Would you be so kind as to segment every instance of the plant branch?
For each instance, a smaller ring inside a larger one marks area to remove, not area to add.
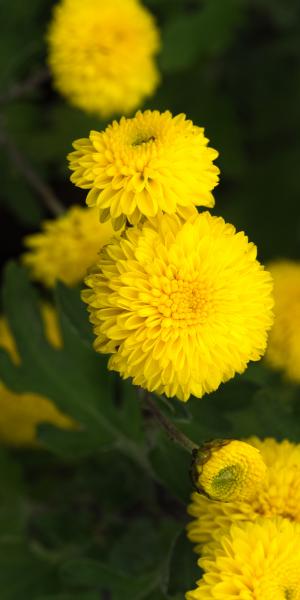
[[[152,400],[151,395],[146,392],[144,396],[145,398],[146,404],[150,412],[154,418],[160,426],[166,433],[170,439],[182,447],[188,452],[192,454],[194,450],[198,449],[198,446],[191,440],[182,432],[162,413],[158,407],[156,402]]]
[[[40,197],[48,210],[55,216],[57,216],[64,212],[64,208],[49,185],[42,179],[16,145],[3,128],[0,132],[0,143],[6,150],[8,155],[15,166],[31,187]]]
[[[28,78],[21,82],[17,82],[10,87],[7,91],[0,96],[0,104],[4,104],[23,97],[29,94],[42,84],[49,79],[50,75],[49,71],[44,67],[42,67],[32,74],[30,74]]]

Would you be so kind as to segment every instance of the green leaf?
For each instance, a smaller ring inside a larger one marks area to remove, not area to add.
[[[55,594],[39,596],[34,600],[99,600],[99,593],[97,592],[84,592],[81,591],[77,592],[73,592],[70,594],[68,593],[64,594]]]
[[[146,575],[131,577],[121,572],[117,572],[112,568],[95,560],[87,559],[77,560],[68,562],[62,569],[62,578],[68,585],[86,587],[96,587],[103,590],[109,590],[113,595],[117,599],[122,592],[123,599],[138,600],[145,597],[156,586],[157,582],[154,578],[154,573],[150,573]]]
[[[44,593],[47,589],[51,592],[55,583],[55,574],[52,565],[45,562],[36,556],[21,539],[0,539],[0,578],[1,600],[7,600],[34,599],[39,594]]]
[[[5,312],[11,327],[22,361],[20,366],[14,366],[3,351],[0,355],[0,370],[1,376],[8,386],[17,391],[24,391],[40,394],[52,400],[60,410],[74,418],[80,424],[82,431],[86,431],[93,439],[99,439],[99,449],[108,443],[115,445],[144,468],[148,468],[144,448],[128,437],[128,427],[123,427],[123,422],[126,418],[126,403],[121,409],[120,414],[115,404],[114,395],[113,376],[107,372],[105,361],[99,356],[82,340],[68,314],[59,312],[63,338],[63,348],[58,350],[49,345],[45,337],[37,295],[28,281],[26,273],[22,268],[12,263],[6,268],[3,295]],[[130,415],[132,411],[129,405]]]
[[[167,517],[164,517],[159,527],[155,527],[153,518],[140,517],[132,521],[130,528],[125,530],[124,534],[117,540],[113,546],[109,556],[109,565],[117,571],[121,571],[129,575],[134,575],[140,573],[149,572],[165,561],[165,549],[170,544],[170,540],[177,530],[177,525]],[[152,500],[151,506],[153,506],[154,500]]]
[[[102,431],[101,438],[91,435],[88,431],[64,430],[58,428],[50,424],[44,423],[40,423],[37,429],[37,436],[43,445],[43,447],[51,451],[59,457],[73,461],[90,455],[100,450],[106,450],[110,448],[112,444],[111,436],[109,434],[105,437],[105,431]]]
[[[0,478],[1,482],[0,491],[0,537],[7,535],[18,535],[24,530],[25,524],[25,501],[24,497],[25,493],[23,480],[20,467],[12,457],[11,458],[4,448],[0,448]]]
[[[197,580],[201,578],[201,571],[197,563],[197,557],[194,552],[192,546],[188,539],[185,531],[183,531],[176,542],[172,556],[170,568],[170,582],[168,590],[169,594],[173,597],[173,594],[181,594],[181,599],[188,590],[193,589]]]
[[[80,337],[84,341],[85,341],[90,348],[93,342],[94,338],[91,325],[88,318],[88,313],[85,305],[82,301],[80,295],[80,290],[77,288],[71,288],[66,286],[62,283],[58,281],[55,294],[57,306],[67,320],[69,325]]]
[[[152,451],[149,456],[152,466],[157,477],[175,497],[185,503],[187,503],[192,487],[191,481],[189,475],[191,460],[191,456],[184,450],[166,438],[166,434],[159,432],[156,442],[156,446]]]
[[[240,437],[248,437],[256,434],[259,438],[272,437],[280,440],[286,438],[293,442],[300,443],[300,425],[298,411],[299,391],[290,403],[286,395],[286,388],[274,388],[268,387],[257,392],[253,397],[251,403],[227,414],[229,420],[233,426],[233,433],[238,432]]]
[[[124,600],[141,600],[148,597],[152,591],[163,590],[168,586],[170,557],[176,540],[178,535],[178,526],[173,522],[167,520],[161,526],[161,544],[159,550],[159,554],[156,558],[157,564],[149,571],[131,576],[122,571],[118,571],[110,565],[89,559],[78,559],[67,562],[62,567],[61,574],[64,584],[85,588],[96,588],[100,590],[108,590],[112,595],[113,600],[118,600],[121,594]],[[144,540],[145,545],[148,540]]]

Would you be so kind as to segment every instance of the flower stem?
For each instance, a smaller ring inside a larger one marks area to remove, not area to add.
[[[182,432],[161,412],[156,403],[151,397],[149,393],[143,393],[148,408],[150,412],[154,418],[161,427],[166,433],[170,439],[179,445],[191,454],[199,447]]]
[[[10,159],[14,165],[31,187],[41,199],[46,207],[54,216],[58,216],[64,212],[64,208],[49,185],[44,181],[15,144],[14,142],[5,131],[3,126],[0,131],[0,145],[5,148]]]
[[[15,82],[10,89],[0,95],[0,104],[4,104],[23,97],[28,95],[33,92],[41,85],[50,79],[50,74],[48,70],[44,67],[43,67],[32,73],[24,80],[20,82]]]

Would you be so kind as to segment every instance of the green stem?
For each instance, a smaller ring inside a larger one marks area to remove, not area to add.
[[[58,199],[49,185],[40,176],[27,159],[15,144],[5,130],[2,123],[0,134],[0,145],[4,147],[11,161],[19,172],[25,179],[29,185],[41,199],[46,207],[54,216],[58,216],[63,213],[65,209]]]
[[[161,427],[166,433],[170,439],[179,445],[192,455],[194,450],[198,449],[198,446],[173,424],[173,422],[164,415],[157,406],[156,402],[152,400],[150,394],[146,393],[144,395],[147,407],[154,418]]]

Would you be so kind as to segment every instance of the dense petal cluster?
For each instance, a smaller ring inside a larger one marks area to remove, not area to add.
[[[204,494],[213,500],[226,501],[244,501],[253,499],[259,488],[264,480],[266,473],[266,466],[262,458],[260,451],[253,446],[242,441],[234,440],[216,440],[201,446],[195,456],[193,467],[193,476],[194,482],[199,492]]]
[[[267,467],[267,472],[261,486],[257,489],[255,497],[250,501],[214,502],[197,493],[193,493],[188,512],[194,519],[188,526],[188,536],[191,541],[197,544],[196,551],[201,553],[204,544],[219,535],[219,532],[228,530],[231,524],[246,521],[255,521],[261,515],[268,517],[282,516],[300,524],[300,444],[294,444],[288,441],[278,442],[270,437],[262,441],[257,438],[252,438],[247,441],[259,450]]]
[[[300,525],[284,519],[272,519],[260,518],[257,522],[234,524],[228,532],[221,535],[216,543],[208,545],[206,552],[199,562],[204,574],[196,589],[186,594],[186,600],[300,600]]]
[[[108,368],[118,371],[124,378],[132,377],[134,383],[152,391],[187,400],[191,394],[200,397],[205,393],[217,389],[221,382],[230,379],[237,372],[243,372],[249,360],[259,360],[265,349],[267,332],[272,323],[272,284],[270,276],[256,259],[256,248],[242,232],[236,234],[235,227],[206,212],[196,215],[183,224],[176,215],[164,215],[147,222],[141,227],[129,228],[122,237],[114,240],[101,251],[98,262],[85,280],[88,287],[83,293],[83,299],[87,302],[96,337],[95,348],[98,352],[112,354]]]
[[[270,268],[274,281],[274,292],[275,306],[274,311],[275,315],[274,324],[270,334],[266,355],[266,360],[273,368],[282,370],[290,380],[300,383],[300,262],[290,261],[286,260],[272,263]]]
[[[96,262],[98,254],[103,245],[109,241],[113,234],[111,222],[100,223],[97,211],[77,206],[73,206],[63,215],[54,220],[44,221],[41,232],[27,236],[24,241],[28,249],[23,258],[24,264],[29,268],[32,278],[42,283],[48,287],[53,287],[58,279],[70,287],[82,281],[89,267]]]
[[[140,4],[139,0],[61,0],[54,9],[53,17],[48,34],[48,60],[57,90],[69,100],[74,106],[103,117],[108,117],[115,114],[127,114],[137,108],[149,96],[154,92],[159,80],[159,75],[155,62],[155,57],[160,45],[159,33],[152,16],[147,9]]]
[[[76,150],[69,155],[70,169],[74,171],[71,177],[72,182],[79,187],[90,189],[87,198],[88,206],[99,206],[101,221],[111,217],[117,229],[126,219],[132,224],[137,224],[142,217],[153,217],[161,212],[170,213],[177,213],[185,217],[193,212],[197,205],[211,207],[215,204],[211,191],[217,185],[219,169],[212,162],[219,155],[215,150],[207,146],[208,140],[204,135],[204,129],[196,126],[182,114],[173,117],[169,110],[163,113],[148,110],[143,113],[139,111],[132,119],[122,117],[120,122],[115,121],[102,132],[92,131],[88,139],[78,139],[73,145]]]
[[[29,393],[16,393],[10,390],[0,381],[0,441],[6,444],[14,446],[33,446],[37,445],[36,436],[36,426],[42,422],[47,422],[59,427],[66,429],[74,428],[75,424],[72,420],[57,409],[50,400],[37,394]],[[45,325],[45,331],[49,342],[55,347],[60,347],[62,342],[55,312],[51,305],[43,304],[41,308],[43,318]],[[17,364],[21,361],[12,335],[5,319],[0,317],[0,348],[4,348],[10,355],[11,359]]]

